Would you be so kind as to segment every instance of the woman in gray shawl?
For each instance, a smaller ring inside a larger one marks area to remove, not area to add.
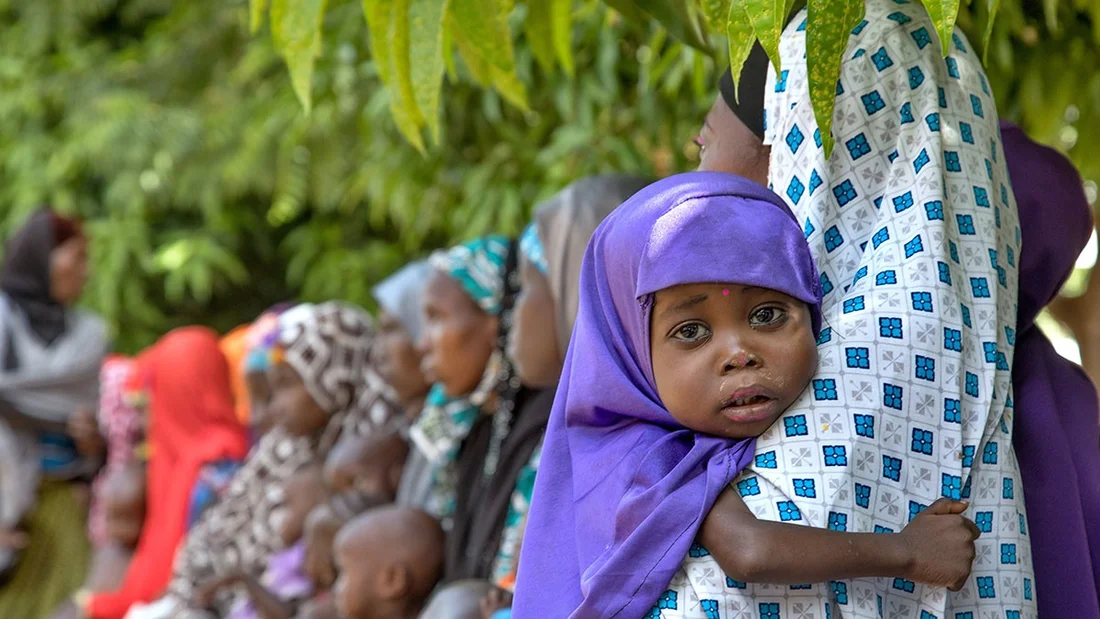
[[[36,211],[6,245],[0,275],[0,534],[0,571],[14,567],[14,550],[24,542],[16,531],[25,521],[33,540],[0,597],[0,616],[39,616],[60,602],[81,583],[87,549],[81,536],[72,534],[82,530],[82,512],[69,485],[60,483],[92,472],[68,431],[79,412],[94,413],[98,395],[98,373],[108,345],[106,328],[100,317],[72,308],[84,289],[87,267],[87,241],[78,223],[46,208]],[[39,486],[40,474],[48,481]]]

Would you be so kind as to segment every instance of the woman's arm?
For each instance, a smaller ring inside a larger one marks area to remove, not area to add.
[[[915,517],[901,533],[851,533],[759,520],[748,509],[735,491],[728,489],[722,493],[701,527],[699,541],[707,549],[730,578],[741,581],[775,584],[801,584],[862,577],[901,577],[917,582],[958,590],[969,576],[975,555],[974,540],[981,534],[973,523],[960,515],[968,505],[942,498]]]

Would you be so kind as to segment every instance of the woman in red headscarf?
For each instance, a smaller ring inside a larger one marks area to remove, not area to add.
[[[146,475],[147,492],[145,525],[121,589],[110,593],[78,594],[77,601],[85,616],[97,619],[122,619],[132,604],[153,600],[161,594],[169,581],[176,549],[185,535],[192,490],[201,471],[207,464],[243,459],[248,449],[247,433],[235,414],[227,362],[219,347],[217,335],[206,328],[188,327],[169,332],[154,346],[139,357],[135,375],[148,393],[148,432],[149,454]]]

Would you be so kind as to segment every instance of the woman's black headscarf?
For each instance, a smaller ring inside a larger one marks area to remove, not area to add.
[[[723,100],[734,113],[757,137],[763,140],[764,134],[764,95],[769,59],[758,41],[753,47],[744,65],[738,85],[736,96],[731,71],[728,67],[720,79],[719,86]]]
[[[72,221],[58,216],[46,207],[32,215],[24,225],[8,242],[4,250],[4,260],[0,272],[0,288],[25,316],[31,329],[47,345],[51,344],[66,331],[66,307],[52,298],[50,288],[50,255],[54,248],[68,239],[80,234],[78,226]]]

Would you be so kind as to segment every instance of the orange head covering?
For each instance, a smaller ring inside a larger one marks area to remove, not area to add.
[[[244,373],[244,360],[250,347],[248,338],[251,325],[243,325],[234,329],[220,339],[219,345],[228,363],[232,393],[234,398],[236,415],[239,422],[243,425],[248,426],[251,406]]]
[[[185,534],[187,513],[194,484],[204,464],[227,459],[243,459],[249,449],[246,430],[236,417],[230,383],[228,364],[218,345],[216,333],[202,327],[186,327],[170,332],[139,356],[135,373],[149,394],[149,423],[148,438],[151,449],[147,469],[147,515],[138,546],[122,587],[118,591],[92,596],[85,610],[88,616],[98,619],[122,619],[132,604],[151,601],[163,593],[170,579],[175,553]]]

